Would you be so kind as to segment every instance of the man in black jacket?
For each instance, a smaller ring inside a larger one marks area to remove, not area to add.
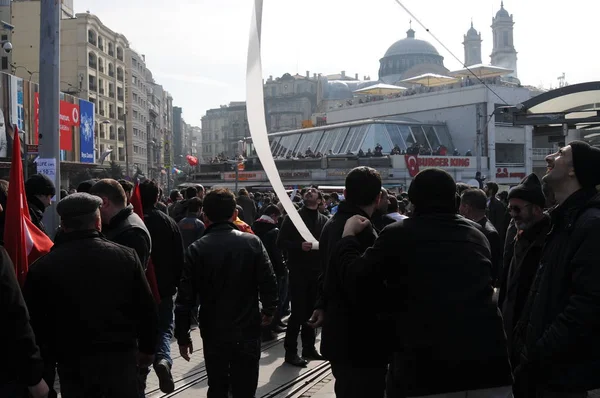
[[[415,209],[412,217],[386,227],[372,246],[361,257],[362,247],[356,236],[371,224],[366,217],[353,216],[346,224],[342,238],[331,256],[329,267],[336,267],[341,275],[351,274],[357,279],[377,277],[386,282],[387,292],[392,299],[395,337],[389,349],[393,354],[390,370],[387,396],[391,398],[406,396],[415,397],[456,392],[468,392],[474,396],[510,397],[512,380],[501,316],[493,300],[493,289],[491,283],[491,253],[488,241],[472,222],[456,214],[456,186],[451,176],[445,171],[438,169],[428,169],[419,173],[412,182],[408,192]],[[369,313],[357,322],[368,322],[375,314]],[[350,296],[355,300],[363,300],[360,290]]]
[[[477,189],[468,189],[463,192],[461,196],[461,203],[459,209],[459,213],[463,216],[476,223],[481,227],[481,230],[487,239],[490,245],[492,257],[492,268],[491,272],[493,285],[496,286],[499,278],[503,262],[503,246],[499,234],[493,225],[488,219],[485,214],[486,210],[487,199],[484,191]]]
[[[30,216],[32,223],[48,236],[48,234],[42,220],[46,208],[50,206],[52,198],[56,195],[56,191],[52,181],[45,175],[41,174],[33,174],[25,183],[25,187]]]
[[[274,333],[280,333],[286,330],[280,324],[282,316],[282,306],[287,295],[287,268],[283,258],[283,254],[277,245],[277,240],[279,233],[278,222],[281,212],[277,206],[273,205],[269,205],[264,209],[264,213],[254,224],[253,231],[261,240],[266,249],[273,267],[277,279],[279,303],[274,319],[271,325],[263,329],[262,341],[267,341],[275,339]]]
[[[494,182],[487,182],[484,190],[488,198],[487,209],[486,215],[500,235],[501,241],[504,242],[508,225],[507,220],[508,220],[506,208],[502,202],[496,198],[499,188],[498,184]]]
[[[151,255],[151,261],[153,262],[160,299],[158,307],[159,321],[159,332],[158,343],[155,357],[154,368],[159,379],[161,392],[170,393],[175,389],[171,373],[172,361],[170,349],[170,345],[173,334],[174,310],[173,297],[177,292],[184,260],[184,250],[182,237],[178,226],[174,220],[155,207],[158,201],[160,192],[158,185],[153,181],[148,180],[139,185],[142,206],[144,213],[144,222],[149,232],[154,245]]]
[[[543,179],[550,187],[554,193],[558,206],[551,211],[552,228],[546,239],[537,273],[525,308],[515,331],[516,340],[514,349],[521,355],[521,363],[515,371],[516,384],[515,389],[521,396],[556,397],[587,397],[587,391],[600,388],[600,308],[600,268],[597,263],[600,256],[600,197],[596,188],[600,183],[600,150],[580,141],[574,141],[546,158],[548,170]]]
[[[313,250],[312,243],[304,240],[288,216],[284,220],[279,235],[277,245],[283,250],[287,251],[289,275],[289,291],[292,310],[289,321],[284,344],[286,352],[285,361],[295,366],[307,367],[307,359],[322,360],[323,358],[317,351],[315,347],[316,337],[315,330],[307,324],[312,315],[317,298],[318,282],[319,276],[322,272],[321,258],[317,250]],[[303,199],[304,205],[298,212],[312,235],[317,238],[321,235],[322,230],[328,219],[317,210],[320,204],[319,193],[314,187],[306,190]],[[300,333],[302,338],[302,358],[298,356],[297,347],[297,340]]]
[[[58,364],[62,397],[67,398],[105,396],[137,398],[139,393],[136,375],[136,364],[147,366],[152,363],[157,333],[157,317],[154,301],[140,261],[133,250],[106,240],[100,233],[101,225],[99,208],[103,200],[85,193],[77,193],[68,196],[57,205],[63,231],[56,240],[51,252],[38,260],[30,267],[24,289],[24,296],[31,315],[31,324],[41,346],[47,347]]]
[[[217,189],[208,193],[204,200],[204,221],[207,229],[203,237],[192,244],[188,250],[176,302],[175,319],[175,332],[182,357],[189,361],[193,348],[190,333],[190,315],[192,308],[196,307],[198,297],[200,303],[199,326],[203,341],[204,353],[209,386],[208,397],[227,397],[230,385],[234,397],[253,397],[257,387],[259,371],[261,325],[266,326],[271,322],[278,304],[276,279],[267,253],[259,238],[254,235],[239,231],[233,223],[237,216],[235,197],[229,190]],[[263,309],[259,310],[259,298]]]
[[[114,242],[135,250],[145,270],[146,269],[152,247],[150,234],[143,221],[133,210],[133,206],[127,204],[127,198],[125,192],[120,184],[116,180],[110,179],[104,179],[97,182],[90,190],[90,194],[100,197],[103,203],[100,209],[103,224],[102,231],[105,237]]]
[[[43,378],[44,366],[29,320],[29,314],[14,272],[14,265],[4,248],[0,246],[0,318],[9,323],[0,329],[0,341],[3,345],[2,351],[5,358],[10,358],[10,361],[1,361],[0,366],[0,397],[14,397],[18,398],[25,397],[28,388],[31,395],[36,398],[45,398],[49,392],[49,388]],[[0,212],[4,211],[0,205]]]
[[[339,204],[338,211],[327,223],[323,229],[319,242],[319,249],[324,267],[324,282],[322,298],[319,306],[325,311],[324,315],[321,348],[323,356],[331,362],[335,383],[335,393],[338,398],[360,397],[383,398],[385,389],[385,378],[388,360],[386,332],[390,327],[376,319],[370,322],[362,322],[361,318],[383,304],[384,284],[375,278],[357,280],[350,269],[347,273],[340,273],[338,268],[328,266],[336,242],[341,239],[346,221],[354,215],[359,215],[368,219],[374,212],[378,205],[381,197],[381,177],[376,170],[368,167],[359,167],[352,170],[345,179],[344,200]],[[357,235],[358,244],[363,252],[375,242],[377,234],[371,226]],[[361,291],[359,300],[354,299],[357,291]]]
[[[550,217],[544,213],[545,199],[540,180],[534,173],[524,179],[521,184],[513,188],[508,195],[509,205],[509,211],[512,215],[517,233],[513,235],[512,241],[506,244],[513,244],[507,251],[511,257],[504,260],[504,267],[501,279],[498,305],[502,312],[510,352],[512,347],[513,331],[520,318],[538,267],[545,239],[550,229]],[[518,366],[519,358],[513,358],[513,365]]]
[[[257,218],[258,213],[255,201],[249,197],[248,191],[244,188],[241,188],[238,193],[237,204],[242,207],[243,211],[243,217],[240,218],[245,222],[251,227]]]

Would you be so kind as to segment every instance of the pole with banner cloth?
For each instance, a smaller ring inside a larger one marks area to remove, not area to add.
[[[56,0],[41,0],[40,31],[40,63],[39,68],[40,74],[39,97],[40,104],[39,109],[39,148],[40,156],[38,160],[38,173],[44,173],[53,181],[57,194],[53,199],[51,206],[45,211],[44,220],[48,232],[53,235],[59,225],[58,215],[56,211],[56,204],[60,188],[60,127],[59,123],[60,69],[60,28],[61,2]]]
[[[257,154],[268,178],[290,219],[304,240],[312,243],[312,250],[318,250],[319,242],[311,233],[298,213],[290,198],[288,197],[272,155],[266,127],[261,54],[261,36],[263,0],[255,0],[254,4],[250,30],[247,64],[246,89],[248,121],[252,139]]]

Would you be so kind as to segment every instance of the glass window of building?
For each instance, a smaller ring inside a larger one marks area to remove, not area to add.
[[[325,130],[324,135],[321,141],[317,147],[317,151],[323,154],[328,154],[330,150],[334,154],[338,154],[341,146],[346,138],[349,128],[347,127],[338,128],[329,130]]]
[[[365,153],[367,153],[369,149],[374,152],[377,145],[381,145],[383,154],[384,153],[390,154],[392,147],[392,143],[388,135],[384,124],[373,124],[369,126],[368,131],[360,148]]]
[[[496,143],[496,165],[508,165],[521,166],[525,164],[524,145],[522,144],[518,144]]]
[[[306,133],[302,134],[302,136],[294,153],[295,156],[302,155],[306,155],[306,151],[310,148],[313,154],[316,154],[316,149],[321,138],[323,134],[323,131],[314,131],[316,132]]]
[[[407,146],[402,134],[400,130],[401,125],[391,124],[386,124],[386,129],[390,138],[392,142],[393,146],[398,146],[402,150],[406,150]]]
[[[420,127],[422,126],[411,126],[411,130],[418,144],[422,145],[425,148],[431,148],[426,138],[422,128]]]
[[[434,128],[441,143],[443,145],[448,149],[450,150],[450,149],[454,150],[455,148],[447,127],[443,125],[438,125],[440,126],[434,126]]]
[[[368,125],[362,125],[360,126],[352,127],[349,132],[344,143],[339,152],[339,153],[343,154],[350,153],[357,153],[360,145],[368,128]]]
[[[423,126],[423,129],[425,133],[425,135],[430,144],[432,148],[432,149],[436,150],[440,145],[441,147],[441,142],[438,138],[432,126]]]

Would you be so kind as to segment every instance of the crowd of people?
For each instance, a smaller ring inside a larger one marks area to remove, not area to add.
[[[154,181],[132,182],[107,179],[86,181],[63,196],[56,208],[61,221],[58,231],[47,231],[41,219],[56,192],[49,178],[34,174],[25,185],[32,222],[54,239],[53,251],[31,264],[23,288],[18,285],[10,257],[0,248],[0,336],[7,359],[0,364],[0,397],[56,396],[53,386],[58,373],[62,397],[143,397],[148,374],[154,368],[163,393],[174,392],[170,341],[176,337],[182,359],[189,361],[194,352],[192,331],[200,330],[211,398],[253,398],[258,384],[261,343],[285,333],[283,366],[307,367],[309,361],[331,361],[336,397],[482,397],[582,398],[600,387],[600,274],[598,270],[600,227],[600,150],[575,140],[547,158],[548,170],[542,181],[533,173],[508,192],[499,193],[497,183],[480,181],[480,188],[458,183],[444,170],[433,168],[420,171],[406,192],[394,194],[384,188],[378,170],[359,166],[347,174],[343,193],[325,194],[313,186],[291,193],[292,202],[318,246],[302,237],[277,195],[215,188],[207,192],[202,185],[171,191],[167,199]],[[5,208],[9,183],[0,180],[0,209]],[[315,336],[322,327],[320,348]]]

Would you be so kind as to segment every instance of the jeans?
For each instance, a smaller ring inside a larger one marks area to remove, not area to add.
[[[158,313],[159,317],[158,330],[159,336],[156,349],[155,360],[155,364],[164,359],[172,366],[172,361],[170,347],[171,341],[173,337],[174,327],[174,304],[172,295],[167,297],[161,298],[161,302],[158,306]]]
[[[172,366],[172,361],[170,349],[170,345],[174,330],[174,304],[172,296],[162,297],[157,309],[159,318],[158,323],[158,339],[156,348],[154,364],[156,365],[160,360],[165,360]],[[145,397],[144,390],[145,392],[147,376],[150,372],[150,368],[138,368],[137,374],[138,382],[138,387],[140,391],[140,397]]]
[[[315,351],[316,334],[314,329],[307,324],[308,321],[312,315],[317,297],[317,276],[309,273],[304,270],[290,270],[289,287],[289,293],[292,306],[292,311],[288,321],[288,325],[284,342],[284,347],[286,352],[286,356],[293,356],[297,354],[297,342],[298,336],[300,333],[302,342],[303,352]]]
[[[280,303],[274,316],[273,326],[276,326],[279,321],[283,318],[285,309],[285,302],[287,298],[288,294],[288,274],[286,269],[285,275],[277,277],[278,290],[279,302]]]
[[[207,398],[228,398],[230,389],[234,398],[251,398],[255,396],[258,383],[260,352],[260,340],[252,340],[233,342],[222,341],[211,339],[203,339],[204,354],[209,388]]]

